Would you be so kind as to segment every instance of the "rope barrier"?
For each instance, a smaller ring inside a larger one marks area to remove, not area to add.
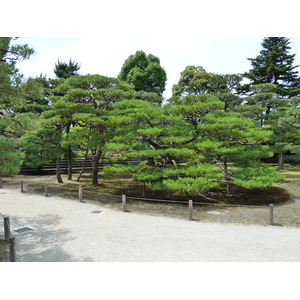
[[[144,198],[126,196],[127,199],[137,200],[146,201],[161,202],[177,204],[188,204],[188,202],[186,201],[169,200],[165,199]],[[193,203],[197,205],[213,205],[218,206],[239,207],[260,208],[264,207],[263,205],[259,206],[260,205],[253,205],[233,204],[229,204],[211,203],[194,201]],[[105,193],[100,192],[96,191],[92,191],[84,188],[84,192],[88,193],[92,193],[100,195],[110,196],[122,198],[122,196],[120,195]],[[60,188],[68,190],[76,191],[77,193],[78,189],[78,188],[61,187],[57,185],[53,184],[51,186],[56,188]]]
[[[218,206],[227,207],[239,207],[258,208],[262,208],[268,206],[266,205],[251,205],[237,204],[213,203],[203,202],[193,201],[193,204],[196,205]],[[162,202],[166,203],[181,204],[188,204],[188,201],[180,201],[174,200],[160,199],[148,198],[134,197],[126,196],[127,199],[143,201]],[[105,196],[122,198],[122,196],[120,195],[105,193],[100,192],[96,191],[92,191],[85,188],[84,191],[86,193],[92,193]],[[78,191],[78,188],[73,188],[62,186],[61,186],[54,184],[48,184],[48,187],[60,188],[64,190],[68,190],[76,192]],[[36,184],[36,182],[32,181],[27,181],[26,183],[27,185],[32,184]]]
[[[222,206],[243,207],[260,208],[264,206],[261,206],[250,205],[234,204],[229,204],[211,203],[207,203],[203,202],[193,201],[193,204],[202,205],[206,205],[211,206],[209,205]],[[133,199],[137,200],[150,201],[165,202],[177,204],[188,204],[188,200],[186,201],[169,200],[161,199],[154,199],[144,198],[132,197],[126,196],[127,199]]]
[[[92,191],[85,188],[84,187],[84,191],[90,193],[94,193],[96,194],[109,196],[120,197],[120,198],[123,196],[112,194],[99,192],[97,191]],[[49,186],[48,184],[48,187],[61,188],[61,189],[70,190],[76,192],[78,191],[78,188],[60,187],[62,186],[56,185],[51,185]]]
[[[75,187],[67,187],[60,184],[50,184],[50,187],[58,190],[52,192],[55,194],[61,194],[61,196],[64,196],[63,191],[70,191],[74,192],[74,194],[64,194],[73,197],[76,192],[77,194],[79,188],[79,199],[82,203],[82,195],[83,189],[88,201],[93,201],[96,199],[90,195],[90,197],[86,194],[94,194],[100,196],[104,196],[109,197],[108,199],[104,197],[96,200],[105,202],[114,203],[117,201],[111,197],[114,197],[122,199],[122,207],[123,211],[126,211],[126,199],[128,200],[147,201],[164,203],[189,205],[189,214],[190,212],[189,220],[193,220],[192,213],[192,205],[200,205],[220,207],[236,207],[253,208],[266,209],[269,205],[269,224],[273,225],[277,223],[274,223],[273,204],[265,205],[255,205],[233,204],[222,203],[204,202],[189,200],[188,201],[178,200],[161,199],[141,197],[135,197],[123,195],[112,194],[100,192],[95,190],[91,190],[87,187],[85,188],[79,185]],[[33,190],[38,190],[37,194],[39,194],[40,187],[40,183],[32,181],[27,181],[26,183],[28,187],[31,185]],[[280,205],[277,205],[278,211],[282,212],[286,210],[295,210],[295,207],[293,208],[284,207]],[[49,183],[45,183],[45,194],[47,198],[46,187],[47,185],[47,192]],[[5,216],[1,213],[0,214],[5,220]],[[21,187],[22,187],[24,182],[21,180]],[[300,208],[296,207],[296,212]],[[11,232],[9,229],[10,236],[12,236]],[[294,214],[292,217],[295,218]]]

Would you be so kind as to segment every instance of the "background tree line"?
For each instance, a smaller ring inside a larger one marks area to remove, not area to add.
[[[295,54],[290,54],[289,39],[282,37],[269,37],[262,40],[262,49],[256,58],[250,58],[252,68],[243,74],[215,74],[207,71],[201,66],[187,66],[181,73],[177,84],[173,85],[171,99],[163,99],[167,76],[158,57],[138,51],[125,61],[117,78],[95,74],[79,75],[80,65],[70,59],[68,63],[58,61],[53,68],[57,79],[42,77],[23,79],[16,67],[16,61],[29,58],[34,51],[27,45],[11,46],[12,38],[0,38],[0,175],[18,174],[21,164],[38,168],[55,159],[57,164],[57,180],[61,183],[60,162],[63,157],[68,160],[68,180],[72,179],[72,162],[76,155],[93,155],[92,185],[98,185],[99,162],[105,157],[121,160],[142,156],[145,160],[139,165],[113,165],[105,168],[104,172],[130,172],[136,180],[144,182],[149,188],[200,194],[225,182],[228,194],[232,184],[250,188],[267,186],[284,179],[279,173],[264,162],[269,158],[278,157],[278,169],[283,169],[285,156],[289,155],[289,159],[299,160],[300,149],[299,138],[299,111],[300,79],[293,65]]]

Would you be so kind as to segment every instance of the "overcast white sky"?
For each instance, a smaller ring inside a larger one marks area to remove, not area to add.
[[[181,71],[188,65],[203,66],[207,71],[220,74],[231,73],[242,73],[249,70],[250,62],[246,59],[256,57],[261,49],[261,42],[264,36],[280,36],[291,37],[291,53],[296,55],[295,65],[300,65],[300,41],[298,29],[298,12],[295,0],[285,0],[284,5],[280,0],[268,1],[251,1],[251,3],[234,0],[223,1],[219,0],[204,1],[196,0],[174,1],[160,0],[145,1],[139,0],[116,0],[104,1],[86,0],[80,3],[58,0],[43,3],[35,0],[16,1],[14,13],[2,14],[0,21],[2,36],[20,36],[19,43],[27,43],[37,52],[29,60],[18,64],[19,69],[26,76],[36,76],[42,73],[54,78],[53,68],[58,59],[68,61],[70,57],[81,65],[80,74],[100,74],[106,76],[117,76],[126,58],[138,50],[158,56],[167,73],[168,79],[164,98],[170,97],[172,85],[178,82]]]
[[[162,67],[166,70],[168,79],[164,96],[166,98],[170,97],[172,85],[178,82],[181,71],[188,65],[203,66],[207,71],[222,74],[242,73],[248,71],[251,66],[247,58],[252,58],[256,57],[261,49],[261,44],[263,37],[201,37],[200,33],[199,36],[190,42],[179,42],[175,39],[171,39],[160,37],[145,38],[141,37],[131,38],[121,37],[117,39],[104,39],[97,37],[73,38],[66,38],[62,37],[58,38],[51,37],[37,38],[20,38],[17,42],[29,44],[37,52],[28,61],[24,61],[18,64],[20,71],[27,77],[35,77],[42,73],[49,77],[55,78],[53,68],[58,59],[64,61],[68,62],[69,58],[81,64],[80,74],[98,74],[115,77],[117,76],[124,62],[129,55],[133,54],[138,50],[142,50],[147,53],[152,53],[160,58]],[[290,53],[296,53],[295,65],[300,63],[300,38],[291,38],[291,48]]]

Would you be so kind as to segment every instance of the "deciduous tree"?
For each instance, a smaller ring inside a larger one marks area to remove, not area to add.
[[[146,55],[143,51],[138,51],[134,54],[129,56],[125,61],[118,76],[118,79],[125,81],[134,86],[136,91],[153,92],[161,96],[165,90],[166,81],[167,79],[166,72],[160,64],[160,59],[157,57],[151,54]]]

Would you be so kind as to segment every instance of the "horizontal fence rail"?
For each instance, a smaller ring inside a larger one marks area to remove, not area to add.
[[[20,174],[27,174],[31,173],[42,174],[47,173],[45,174],[51,173],[51,174],[56,172],[56,162],[54,161],[37,168],[29,167],[24,165],[21,167]],[[93,168],[93,156],[89,155],[85,161],[85,157],[79,157],[72,161],[72,172],[79,172],[83,167],[85,171],[91,171]],[[99,164],[99,169],[103,169],[104,166],[115,164],[130,164],[137,165],[143,161],[143,159],[121,160],[117,160],[103,159]],[[68,160],[62,159],[60,163],[60,171],[63,173],[67,173],[68,165]]]

